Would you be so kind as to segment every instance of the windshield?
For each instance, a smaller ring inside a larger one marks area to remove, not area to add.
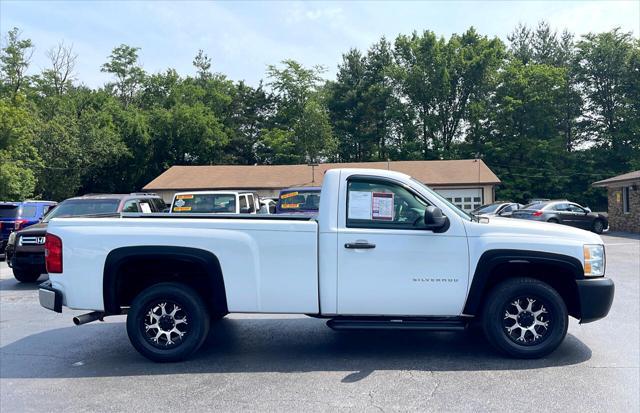
[[[319,211],[320,194],[320,190],[292,190],[290,191],[282,191],[280,194],[277,207],[279,211],[286,212]]]
[[[75,217],[91,215],[114,214],[118,212],[118,208],[120,203],[120,199],[70,199],[62,202],[48,214],[44,217],[43,222],[47,222],[53,218]]]
[[[478,214],[483,214],[492,213],[496,211],[501,204],[497,203],[499,204],[490,204],[481,206],[473,210],[473,213]]]
[[[18,209],[16,205],[0,205],[0,218],[16,218],[17,215]]]
[[[410,179],[428,192],[428,193],[432,195],[452,209],[455,213],[464,219],[469,220],[469,221],[473,220],[473,216],[462,210],[442,196],[424,184],[414,178]]]
[[[235,194],[230,193],[228,194],[182,194],[176,195],[171,212],[176,213],[236,213],[236,199]]]

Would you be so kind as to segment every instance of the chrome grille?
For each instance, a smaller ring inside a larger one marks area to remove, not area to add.
[[[38,237],[32,236],[21,236],[19,240],[19,246],[28,245],[43,245],[45,242],[45,237],[43,236]]]

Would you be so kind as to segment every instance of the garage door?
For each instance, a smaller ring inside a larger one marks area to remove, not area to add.
[[[438,193],[463,210],[469,212],[482,205],[483,200],[482,197],[482,188],[449,189],[440,189],[434,188]]]

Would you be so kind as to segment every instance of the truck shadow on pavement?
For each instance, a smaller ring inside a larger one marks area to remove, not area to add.
[[[308,318],[240,318],[223,320],[213,325],[206,344],[190,359],[181,363],[159,364],[149,361],[138,354],[129,343],[124,323],[118,321],[50,330],[25,337],[0,348],[0,378],[70,378],[131,376],[194,373],[223,373],[344,371],[343,383],[357,382],[377,370],[453,371],[500,370],[524,370],[578,364],[591,359],[591,349],[570,333],[561,346],[551,355],[539,360],[520,360],[503,357],[495,353],[479,332],[471,331],[452,333],[385,331],[361,331],[335,332],[326,327],[323,320]]]
[[[0,291],[26,291],[30,290],[37,291],[40,284],[48,279],[48,275],[43,273],[36,282],[30,283],[23,283],[19,282],[14,278],[0,279]]]

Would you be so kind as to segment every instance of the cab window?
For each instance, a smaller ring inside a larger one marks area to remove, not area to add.
[[[139,212],[138,207],[138,202],[135,200],[130,200],[126,202],[125,203],[123,207],[122,212]]]
[[[429,203],[403,186],[386,180],[360,179],[350,179],[348,183],[347,206],[347,227],[372,228],[407,229],[421,229],[424,225],[424,212]]]

